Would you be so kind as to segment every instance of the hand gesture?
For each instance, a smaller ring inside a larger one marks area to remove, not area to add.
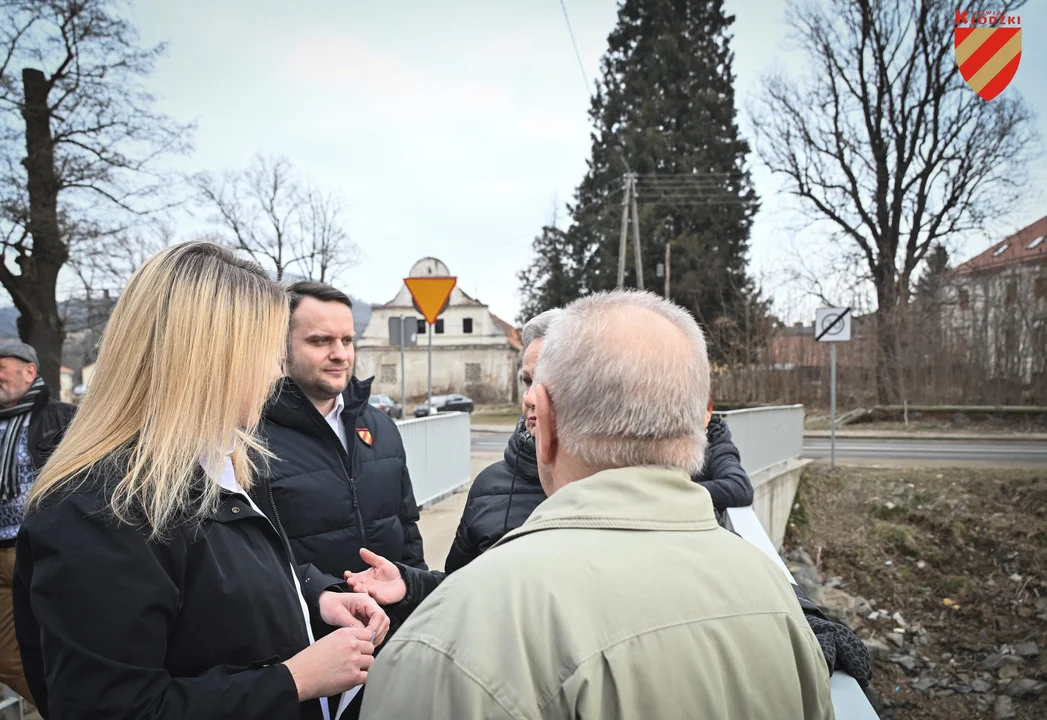
[[[328,591],[320,594],[319,603],[321,619],[327,624],[335,627],[356,628],[365,628],[373,633],[371,640],[375,645],[379,645],[384,641],[390,626],[390,621],[387,615],[369,595],[360,593],[343,593]]]
[[[284,663],[290,672],[296,685],[300,702],[335,695],[365,683],[368,669],[373,661],[374,646],[370,641],[371,631],[364,628],[339,628],[289,659]]]
[[[362,547],[360,551],[361,557],[371,568],[360,573],[345,572],[345,578],[351,589],[357,593],[365,593],[376,600],[380,605],[390,605],[403,600],[407,592],[406,585],[396,565],[382,557]]]

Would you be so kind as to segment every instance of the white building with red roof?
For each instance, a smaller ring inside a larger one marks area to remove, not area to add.
[[[984,363],[990,377],[1020,378],[1023,383],[1047,382],[1047,217],[1044,217],[959,266],[952,272],[946,289],[950,331],[967,338],[968,361]]]

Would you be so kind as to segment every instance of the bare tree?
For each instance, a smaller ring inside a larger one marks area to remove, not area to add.
[[[142,49],[136,29],[120,16],[118,0],[0,0],[0,240],[3,244],[0,279],[20,313],[19,335],[39,351],[43,379],[58,388],[60,356],[64,333],[56,298],[59,273],[70,256],[69,238],[62,229],[90,217],[97,226],[111,221],[116,213],[145,213],[159,204],[159,192],[169,184],[157,175],[154,162],[162,153],[188,150],[189,129],[154,111],[154,99],[142,86],[165,49],[163,44]]]
[[[63,364],[78,370],[92,357],[117,299],[133,273],[150,257],[170,245],[175,238],[171,226],[158,222],[139,223],[134,230],[126,228],[103,231],[86,223],[66,229],[64,233],[68,239],[70,254],[66,267],[71,271],[62,288],[66,299],[59,306],[66,335],[62,353]]]
[[[200,199],[212,212],[213,218],[226,235],[226,241],[272,271],[278,281],[291,274],[325,282],[355,262],[357,248],[350,242],[343,225],[343,207],[336,197],[305,185],[287,158],[257,155],[244,171],[226,171],[218,177],[204,172],[195,178]]]
[[[303,265],[307,277],[323,283],[332,283],[346,270],[357,264],[359,255],[358,249],[350,240],[342,222],[344,207],[340,199],[332,194],[310,187],[305,193],[305,206],[303,210],[303,232],[310,251]]]
[[[895,372],[914,273],[931,247],[970,231],[986,229],[990,222],[1006,216],[1024,196],[1026,171],[1038,148],[1030,110],[1013,92],[986,103],[963,82],[954,58],[954,5],[942,0],[792,0],[788,15],[800,48],[806,52],[811,67],[800,82],[776,74],[766,79],[752,118],[761,157],[773,172],[783,175],[789,192],[800,199],[805,211],[831,228],[833,243],[859,252],[874,287],[877,304],[877,397],[883,403],[901,393],[901,377]],[[1025,0],[1003,1],[1005,12],[1021,7]]]
[[[169,225],[161,223],[144,223],[134,230],[122,229],[112,232],[103,232],[91,227],[78,227],[69,232],[70,257],[67,265],[75,279],[67,290],[70,298],[90,304],[93,300],[104,295],[117,296],[137,269],[150,257],[170,245],[174,238],[174,231]],[[96,323],[103,326],[109,310],[105,310],[106,315]]]
[[[226,171],[219,179],[207,173],[198,175],[196,183],[202,198],[211,208],[219,225],[231,235],[231,245],[249,254],[255,261],[272,267],[277,280],[282,280],[287,269],[305,260],[312,250],[301,243],[301,219],[302,199],[294,169],[286,158],[257,155],[246,170],[240,172]]]

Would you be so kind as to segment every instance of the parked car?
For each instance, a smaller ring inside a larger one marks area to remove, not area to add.
[[[441,412],[463,412],[472,413],[474,409],[474,402],[468,397],[458,394],[450,394],[452,395],[433,396],[432,401],[432,411],[427,403],[423,403],[417,406],[414,412],[415,417],[423,417]]]
[[[372,406],[384,413],[391,418],[398,419],[403,417],[403,407],[391,399],[388,395],[382,394],[370,396],[369,401]]]

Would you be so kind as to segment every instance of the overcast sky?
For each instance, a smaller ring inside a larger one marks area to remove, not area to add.
[[[571,196],[585,169],[590,147],[587,92],[557,0],[506,3],[484,0],[371,2],[323,0],[300,3],[271,0],[184,0],[175,3],[139,0],[133,16],[146,42],[167,41],[171,45],[151,84],[164,110],[181,120],[197,121],[196,150],[189,167],[207,170],[243,167],[257,151],[286,156],[313,182],[343,193],[348,210],[348,229],[361,251],[361,265],[345,274],[343,289],[374,304],[391,301],[414,260],[431,254],[445,261],[464,289],[510,321],[520,308],[516,272],[529,263],[533,236]],[[737,19],[733,29],[738,101],[743,108],[763,73],[786,58],[785,0],[727,0]],[[797,288],[784,285],[781,269],[793,243],[783,213],[789,202],[776,197],[776,183],[751,158],[763,206],[752,237],[752,266],[784,310],[795,312]],[[614,0],[565,0],[590,86],[617,15]],[[1047,42],[1028,42],[1014,85],[1038,112],[1040,132],[1047,138],[1047,84],[1036,70],[1047,67]],[[1035,199],[1001,231],[1010,232],[1047,213],[1047,171],[1035,172]],[[1026,37],[1047,36],[1047,3],[1036,0],[1021,12]],[[963,249],[970,257],[989,243],[981,238]]]

